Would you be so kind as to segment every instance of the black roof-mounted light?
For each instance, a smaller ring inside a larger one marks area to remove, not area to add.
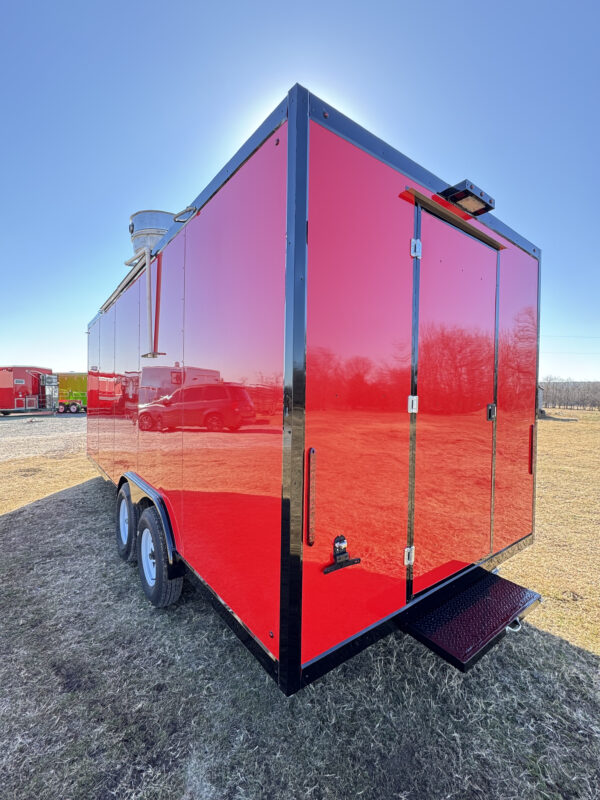
[[[440,192],[439,195],[454,204],[458,206],[472,216],[478,216],[494,209],[495,205],[494,199],[468,180],[463,181]]]

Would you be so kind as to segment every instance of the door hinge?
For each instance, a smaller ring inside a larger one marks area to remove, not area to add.
[[[418,413],[418,395],[409,395],[408,398],[408,413]]]
[[[422,244],[420,239],[413,238],[411,241],[411,248],[410,253],[413,258],[421,259],[422,253]]]
[[[404,556],[404,566],[410,566],[414,565],[415,551],[415,546],[405,547]]]

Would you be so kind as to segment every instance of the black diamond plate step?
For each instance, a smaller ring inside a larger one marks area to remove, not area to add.
[[[541,599],[540,595],[503,578],[482,568],[471,571],[462,579],[431,593],[406,611],[399,621],[400,627],[460,670],[466,672],[485,653],[504,636],[508,625],[525,616]]]

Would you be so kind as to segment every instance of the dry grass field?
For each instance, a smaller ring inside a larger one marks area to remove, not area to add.
[[[600,509],[600,413],[591,411],[567,411],[549,410],[549,419],[541,420],[538,426],[538,467],[536,509],[536,544],[505,564],[502,570],[504,576],[533,588],[543,596],[544,604],[529,620],[537,627],[561,637],[573,644],[600,655]]]
[[[245,800],[294,799],[461,800],[600,800],[600,599],[598,595],[600,414],[575,413],[579,422],[544,420],[539,425],[537,544],[502,567],[502,574],[542,592],[546,603],[530,615],[520,634],[506,638],[467,675],[461,675],[410,638],[399,633],[388,637],[292,698],[286,699],[198,592],[186,583],[181,601],[169,610],[149,607],[138,585],[135,569],[120,562],[113,547],[113,488],[97,476],[83,454],[86,419],[0,419],[0,653],[0,799],[5,800],[109,800]]]

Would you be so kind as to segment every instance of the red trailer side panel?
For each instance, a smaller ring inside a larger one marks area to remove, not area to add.
[[[143,358],[149,347],[147,332],[146,276],[140,284],[140,348],[139,433],[139,475],[161,493],[169,512],[177,548],[181,547],[182,427],[182,406],[179,392],[182,381],[183,349],[185,230],[172,240],[152,266],[154,289],[154,347],[159,356],[152,358]]]
[[[535,420],[537,329],[538,261],[513,245],[509,245],[501,252],[500,265],[498,383],[498,405],[496,447],[496,480],[493,548],[496,552],[532,532],[533,477],[529,468],[531,432]]]
[[[14,405],[13,371],[9,368],[2,368],[0,371],[0,409],[12,409]]]
[[[99,373],[100,339],[100,318],[97,318],[89,328],[88,339],[88,402],[86,418],[87,432],[87,454],[98,462],[98,434],[99,412]]]
[[[410,246],[414,223],[414,206],[399,198],[406,186],[406,177],[311,121],[309,153],[309,227],[307,292],[306,447],[316,449],[315,545],[303,547],[302,658],[303,664],[405,606],[406,589],[403,556],[406,543],[409,437],[407,398],[410,393],[412,270]],[[346,536],[350,558],[361,558],[361,563],[326,575],[322,570],[332,563],[333,540],[338,535]]]
[[[217,193],[186,228],[185,303],[185,358],[183,422],[183,533],[179,545],[186,560],[214,590],[272,654],[278,656],[281,537],[282,421],[285,285],[287,124],[276,131]]]
[[[137,397],[135,377],[139,374],[139,308],[140,278],[119,298],[116,304],[115,345],[115,396],[114,415],[115,445],[114,468],[117,479],[128,470],[137,471],[137,447],[138,443],[137,420]]]
[[[418,370],[419,409],[417,417],[415,484],[415,544],[414,593],[420,591],[489,554],[491,547],[491,492],[493,424],[487,420],[487,405],[494,402],[494,348],[497,251],[424,211],[421,232],[423,252],[420,273]]]
[[[98,464],[111,479],[115,481],[114,462],[114,401],[115,397],[114,360],[115,307],[114,305],[101,316],[99,321],[100,327],[100,367],[98,375],[99,386],[98,393]]]

